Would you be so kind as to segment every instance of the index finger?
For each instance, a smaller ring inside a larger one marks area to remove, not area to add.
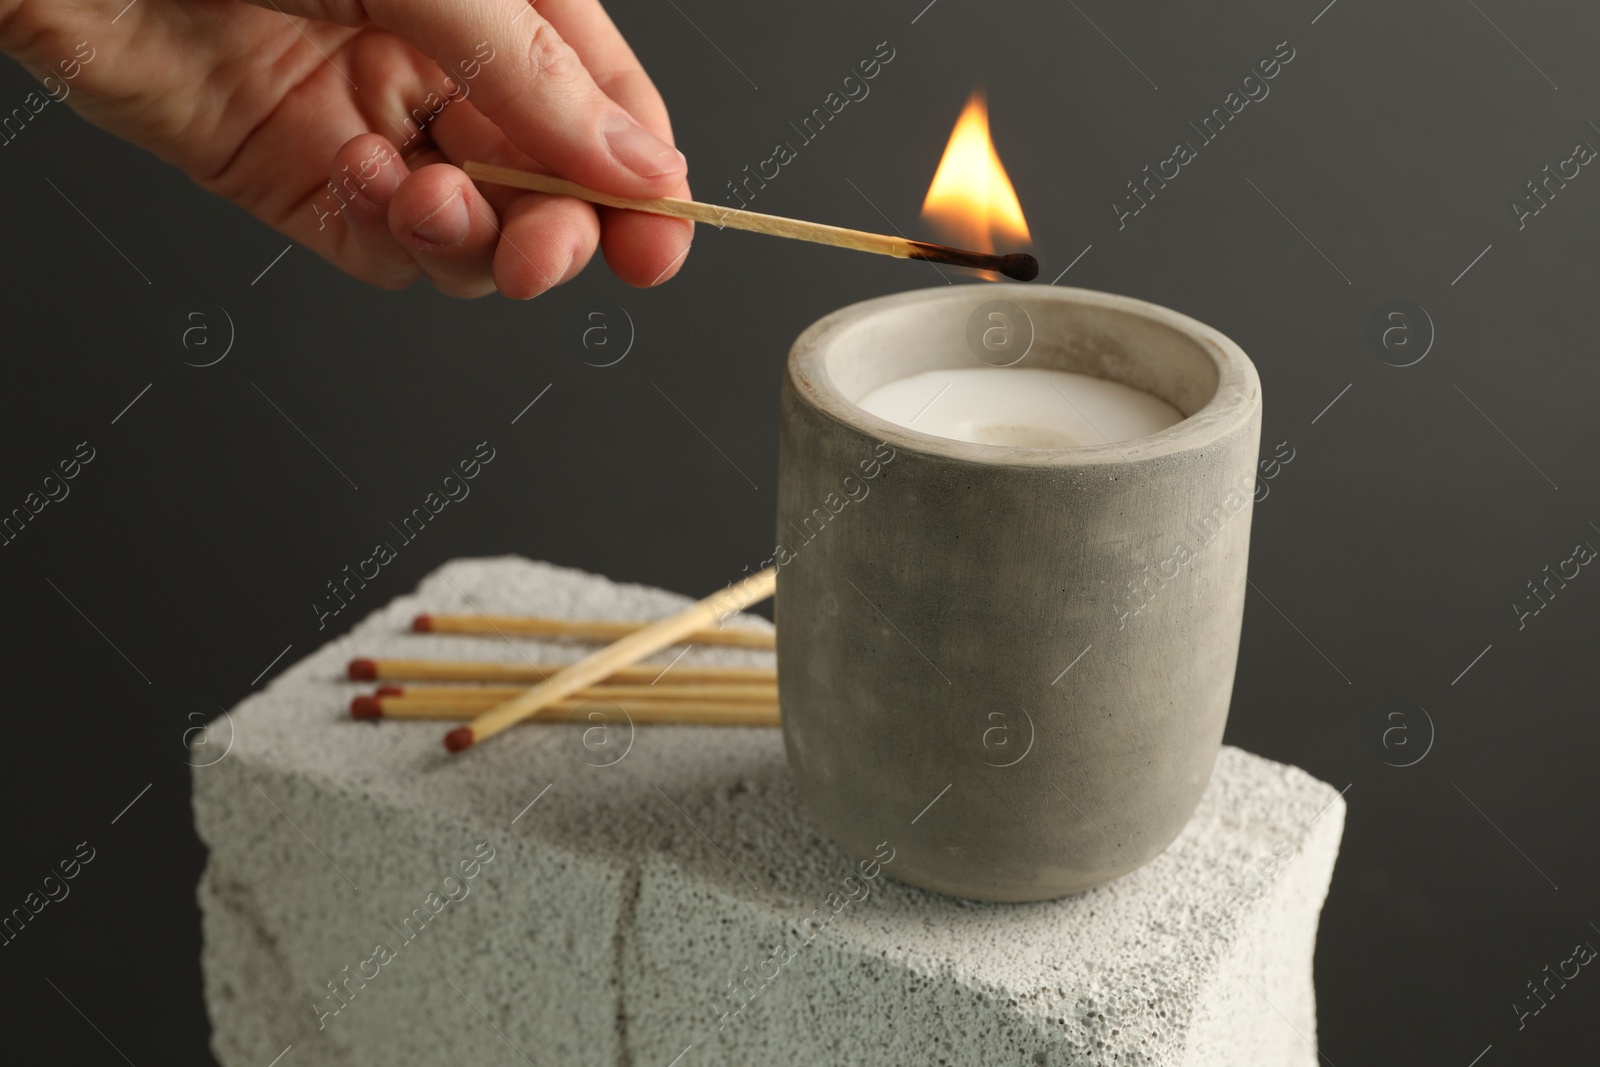
[[[493,120],[513,144],[564,178],[618,196],[649,197],[669,194],[683,180],[688,167],[682,154],[648,130],[598,87],[579,55],[526,0],[366,0],[366,9],[374,21],[428,54],[451,78],[460,81],[473,71],[471,91],[476,107]]]

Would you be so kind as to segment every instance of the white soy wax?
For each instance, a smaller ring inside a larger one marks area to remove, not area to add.
[[[1181,421],[1184,415],[1162,399],[1121,383],[1063,370],[1007,367],[980,367],[926,371],[878,386],[857,403],[873,415],[922,432],[971,443],[1045,449],[1060,449],[1123,442],[1156,433]]]

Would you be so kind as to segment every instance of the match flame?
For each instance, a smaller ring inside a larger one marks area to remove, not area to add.
[[[1014,243],[1032,240],[1014,189],[991,141],[985,100],[981,91],[974,91],[955,125],[922,207],[922,216],[946,232],[951,239],[968,248],[986,253],[995,252],[995,235]]]

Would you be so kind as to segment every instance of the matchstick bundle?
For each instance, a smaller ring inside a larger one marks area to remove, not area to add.
[[[762,668],[642,666],[637,662],[676,643],[710,644],[750,648],[775,648],[772,631],[722,626],[724,618],[774,594],[777,574],[770,568],[725,589],[668,618],[651,623],[549,619],[515,616],[417,615],[413,631],[503,636],[514,634],[614,642],[575,663],[565,665],[356,658],[349,662],[346,675],[354,681],[476,683],[418,686],[380,685],[374,693],[353,698],[351,717],[366,720],[394,719],[471,720],[445,736],[446,749],[456,753],[524,719],[552,722],[612,722],[618,714],[632,723],[779,726],[776,671]]]

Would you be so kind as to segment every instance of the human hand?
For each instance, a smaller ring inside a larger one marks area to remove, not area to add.
[[[663,101],[598,0],[461,0],[258,0],[83,0],[0,0],[0,49],[13,55],[86,118],[179,167],[203,187],[232,201],[355,277],[385,288],[403,288],[424,273],[446,294],[474,298],[496,289],[513,298],[529,298],[578,274],[600,245],[613,272],[632,285],[654,285],[675,274],[688,250],[692,223],[492,185],[479,189],[457,166],[467,159],[551,173],[621,197],[688,196],[685,160],[675,149]]]

